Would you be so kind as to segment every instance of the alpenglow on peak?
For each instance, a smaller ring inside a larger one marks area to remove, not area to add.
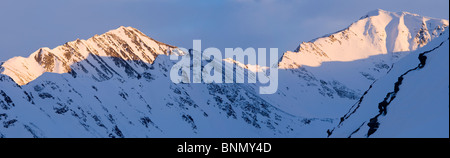
[[[401,53],[415,50],[427,44],[428,42],[442,34],[447,28],[449,24],[448,20],[432,18],[406,12],[393,12],[377,9],[366,14],[346,28],[337,32],[315,39],[309,42],[304,42],[299,45],[295,51],[289,51],[284,54],[279,65],[280,68],[285,69],[297,68],[302,65],[311,66],[319,66],[322,62],[335,61],[352,61],[369,57],[375,55],[392,53],[393,61],[405,55]]]
[[[10,76],[18,85],[23,85],[35,79],[46,72],[57,73],[69,73],[74,71],[72,66],[78,64],[82,61],[91,61],[90,64],[83,65],[75,67],[84,71],[92,69],[98,73],[102,73],[106,75],[114,70],[108,70],[107,64],[104,60],[99,60],[95,57],[109,57],[123,60],[121,64],[136,64],[153,63],[157,56],[162,54],[167,55],[176,47],[155,40],[147,36],[135,28],[122,26],[114,30],[111,30],[101,35],[96,35],[86,40],[82,40],[78,39],[74,41],[66,43],[53,49],[45,47],[41,48],[33,53],[28,57],[15,57],[8,60],[1,65],[3,69],[1,73]],[[105,67],[105,69],[100,69]]]

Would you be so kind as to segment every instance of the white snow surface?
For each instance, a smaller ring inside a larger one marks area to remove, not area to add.
[[[159,54],[167,54],[175,47],[161,43],[150,38],[134,28],[122,26],[115,30],[112,30],[104,34],[95,36],[87,40],[78,40],[70,42],[52,49],[45,47],[33,53],[28,58],[20,57],[15,57],[5,62],[2,66],[5,70],[0,73],[10,76],[14,81],[20,85],[24,85],[40,76],[45,72],[60,73],[66,73],[71,71],[70,66],[86,59],[91,55],[95,55],[101,57],[110,57],[108,56],[119,57],[128,60],[137,60],[151,64]],[[108,53],[112,50],[114,50],[115,54]]]
[[[391,53],[394,58],[393,60],[402,56],[397,53],[412,51],[423,46],[428,42],[437,37],[443,32],[448,25],[448,20],[425,17],[406,12],[389,12],[380,9],[369,12],[368,14],[352,24],[349,27],[335,33],[307,42],[301,43],[295,52],[287,51],[278,66],[283,69],[288,69],[297,68],[303,65],[316,67],[327,61],[352,61],[367,58],[376,55]]]
[[[414,67],[419,63],[418,54],[431,49],[448,38],[448,21],[421,16],[405,12],[394,13],[381,10],[374,10],[345,29],[300,45],[297,51],[285,53],[280,62],[278,90],[275,94],[267,95],[258,94],[259,83],[225,84],[173,84],[168,73],[176,61],[169,60],[168,55],[175,51],[180,51],[176,47],[159,42],[130,27],[121,27],[101,35],[97,35],[87,40],[77,40],[52,49],[42,48],[31,54],[28,58],[16,57],[0,64],[0,137],[328,137],[327,130],[333,130],[331,137],[366,137],[368,129],[367,122],[378,113],[378,104],[388,92],[392,91],[395,81],[404,71]],[[448,40],[442,46],[427,54],[426,66],[419,70],[408,73],[405,77],[396,98],[388,107],[388,114],[379,117],[380,127],[369,137],[444,137],[448,137]],[[249,77],[254,80],[257,74],[267,68],[229,59],[212,61],[230,68],[234,62],[237,69],[245,69],[245,75],[239,74],[237,78]],[[364,95],[363,101],[357,111],[342,122],[339,120],[355,108],[355,103]],[[360,131],[352,133],[360,127]]]
[[[334,129],[332,137],[368,137],[369,125],[370,119],[376,116],[379,112],[378,103],[382,102],[388,93],[394,91],[394,86],[400,76],[409,70],[417,67],[420,62],[418,58],[419,54],[436,48],[432,51],[426,54],[427,57],[426,64],[423,68],[411,71],[407,74],[403,76],[403,79],[395,98],[387,107],[387,114],[378,116],[379,128],[369,137],[428,137],[449,138],[449,32],[445,30],[445,33],[425,46],[413,52],[401,60],[395,63],[391,71],[385,76],[374,82],[373,86],[364,97],[359,107],[355,106],[350,109],[346,119]],[[354,114],[349,114],[354,110]]]

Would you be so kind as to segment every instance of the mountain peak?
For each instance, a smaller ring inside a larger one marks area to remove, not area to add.
[[[107,32],[101,35],[96,35],[86,40],[82,40],[78,39],[52,49],[45,47],[41,48],[33,53],[28,58],[20,57],[15,57],[5,62],[1,65],[3,68],[1,73],[9,76],[20,85],[24,85],[40,76],[45,72],[60,73],[65,73],[72,72],[73,68],[73,65],[86,60],[95,60],[88,57],[94,56],[120,59],[124,62],[137,61],[149,64],[153,63],[157,56],[161,54],[167,55],[176,47],[155,40],[147,36],[138,30],[132,27],[127,27],[121,26],[118,28]],[[98,70],[97,66],[101,67],[106,65],[100,62],[95,61],[86,67],[93,67],[93,69]],[[86,66],[79,67],[84,71]]]
[[[407,15],[416,16],[420,16],[420,15],[404,11],[400,12],[392,12],[381,9],[374,9],[376,10],[369,11],[366,15],[361,18],[362,19],[369,17],[372,17],[382,15],[393,15],[395,14],[396,16]]]
[[[364,16],[369,16],[367,17],[372,16],[377,16],[383,13],[385,13],[389,12],[381,9],[376,9],[371,11],[370,11]]]
[[[107,32],[112,33],[114,33],[124,31],[138,31],[138,30],[130,26],[125,27],[127,26],[121,26],[115,29],[113,29]]]
[[[289,51],[284,54],[280,63],[279,67],[284,69],[297,68],[302,65],[313,66],[319,66],[322,62],[331,61],[352,61],[367,58],[374,55],[393,53],[393,61],[401,57],[400,52],[406,52],[415,50],[422,47],[445,31],[448,25],[448,20],[425,17],[415,14],[407,12],[391,12],[380,9],[377,9],[370,12],[353,23],[348,27],[339,31],[310,41],[311,42],[301,43],[293,53]]]

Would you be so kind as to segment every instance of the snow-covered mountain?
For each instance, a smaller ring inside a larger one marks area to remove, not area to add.
[[[390,53],[395,57],[401,56],[402,52],[412,51],[425,45],[430,41],[440,35],[448,25],[448,20],[429,18],[406,12],[390,12],[379,9],[370,12],[343,30],[313,40],[309,42],[302,42],[294,52],[286,52],[283,57],[279,65],[280,68],[287,69],[297,68],[302,65],[309,66],[319,66],[321,63],[329,61],[352,61],[367,58],[371,56]]]
[[[41,62],[43,66],[50,65],[51,69],[41,70],[50,72],[42,73],[39,77],[24,85],[17,85],[27,77],[34,69],[28,69],[27,65],[20,67],[22,60],[10,60],[4,63],[5,69],[22,68],[10,77],[2,75],[0,96],[0,120],[2,124],[0,132],[0,137],[220,137],[285,137],[308,136],[310,132],[301,129],[310,121],[306,118],[289,114],[268,103],[258,95],[251,85],[239,84],[174,84],[169,77],[169,70],[175,63],[166,55],[179,49],[151,40],[132,28],[120,28],[92,38],[86,41],[78,40],[44,53],[58,62]],[[52,73],[59,65],[68,65],[63,72]],[[34,56],[39,56],[39,51],[27,59],[38,63]],[[132,29],[135,35],[130,36],[122,36]],[[319,124],[330,124],[329,120],[320,120]],[[66,64],[53,64],[60,62]],[[147,55],[149,60],[144,60]]]
[[[66,43],[53,49],[45,47],[38,50],[26,58],[22,57],[15,57],[3,63],[2,66],[5,69],[0,73],[10,76],[14,81],[20,85],[26,84],[40,76],[45,72],[60,73],[69,73],[84,72],[94,76],[96,80],[104,80],[115,75],[132,76],[136,76],[132,70],[128,72],[120,74],[115,73],[113,68],[107,66],[108,64],[129,67],[128,64],[139,65],[145,67],[147,62],[151,65],[158,55],[163,54],[168,55],[175,47],[156,41],[134,28],[123,26],[115,30],[112,30],[104,34],[95,36],[87,40],[78,40]],[[116,57],[112,59],[120,59],[134,61],[129,63],[118,60],[112,61],[102,61],[97,57]],[[110,64],[118,61],[121,64]],[[79,66],[72,67],[75,64]],[[86,63],[81,64],[80,62]]]
[[[295,52],[285,52],[279,63],[280,70],[279,75],[279,87],[277,95],[263,96],[270,100],[274,100],[274,105],[281,104],[283,109],[299,115],[320,117],[337,118],[344,113],[353,103],[359,99],[370,85],[376,80],[385,75],[391,69],[393,64],[404,56],[408,55],[410,50],[414,50],[422,46],[433,39],[440,36],[448,27],[448,20],[436,19],[417,15],[405,12],[395,13],[378,9],[370,12],[346,28],[338,32],[315,39],[310,42],[300,44]],[[405,43],[409,43],[408,48],[401,52],[396,49],[388,49],[402,47]],[[396,34],[401,27],[400,32],[408,32],[403,34]],[[403,39],[408,39],[407,42],[399,42]],[[416,41],[423,41],[421,46]],[[392,35],[386,36],[386,32]]]
[[[363,96],[358,100],[346,114],[341,117],[340,122],[336,127],[330,130],[330,136],[335,137],[449,137],[449,32],[447,29],[444,34],[432,41],[424,47],[418,49],[393,65],[393,67],[387,75],[374,82],[367,90]]]
[[[28,58],[16,57],[0,64],[0,137],[328,137],[348,137],[355,129],[353,125],[362,123],[372,116],[371,106],[378,106],[378,102],[364,100],[359,109],[347,119],[349,109],[354,109],[357,103],[368,95],[379,97],[380,94],[366,90],[378,87],[387,92],[392,85],[383,83],[396,74],[398,67],[410,68],[408,64],[400,64],[410,59],[411,63],[417,63],[417,52],[428,50],[448,36],[448,21],[424,17],[409,13],[394,13],[381,10],[377,10],[369,13],[345,29],[300,45],[295,52],[286,52],[279,63],[279,89],[274,95],[259,95],[257,84],[175,84],[170,80],[169,71],[175,63],[167,55],[182,51],[176,47],[159,42],[130,27],[121,27],[101,35],[97,35],[87,40],[77,40],[52,49],[42,48],[31,54]],[[230,59],[212,61],[224,63],[226,67],[236,63],[236,69],[250,70],[245,74],[254,79],[256,72],[265,71],[266,67],[248,64]],[[439,77],[443,68],[435,68],[428,63],[433,60],[428,58],[426,67],[419,69]],[[379,130],[372,136],[389,137],[392,132],[381,132],[392,127],[381,128],[387,123],[382,122]],[[443,55],[439,63],[448,67],[448,50],[447,56]],[[444,54],[449,42],[444,43],[439,52],[432,55]],[[448,103],[448,97],[436,97],[436,102]],[[423,86],[430,94],[427,99],[432,99],[433,89]],[[424,82],[424,78],[410,77],[418,82]],[[448,93],[448,82],[447,87],[439,90]],[[427,125],[423,123],[417,126],[414,130]],[[436,119],[448,118],[448,114]],[[393,102],[389,108],[399,104]],[[388,119],[384,122],[396,123]]]

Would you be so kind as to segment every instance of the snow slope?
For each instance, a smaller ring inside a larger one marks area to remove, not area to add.
[[[129,27],[121,27],[101,35],[97,35],[87,40],[77,40],[52,49],[43,48],[31,54],[28,58],[16,57],[0,64],[0,137],[328,137],[327,130],[336,129],[331,136],[346,137],[366,120],[378,111],[356,112],[353,122],[345,118],[346,123],[340,124],[340,120],[365,93],[367,89],[372,83],[387,93],[384,88],[393,88],[379,83],[386,74],[391,75],[398,69],[396,61],[414,58],[417,65],[417,54],[411,53],[407,50],[426,49],[447,29],[448,21],[424,17],[409,13],[394,13],[378,10],[369,13],[348,28],[328,36],[319,38],[299,46],[298,52],[286,52],[280,62],[278,90],[274,95],[259,95],[258,90],[259,84],[244,83],[240,84],[175,84],[171,82],[169,71],[177,61],[170,60],[167,55],[181,51],[175,47],[153,40],[136,29]],[[267,68],[229,59],[211,61],[229,67],[236,63],[236,69],[245,69],[245,75],[238,75],[237,78],[249,77],[255,79],[255,72],[263,72]],[[396,121],[385,121],[372,136],[399,136],[390,131],[391,127],[383,129],[382,126],[394,126]],[[430,55],[425,67],[420,70],[431,73],[442,69],[428,64],[433,60]],[[421,126],[404,127],[413,133],[425,125],[434,126],[430,124],[420,124]],[[448,98],[438,96],[435,102],[448,102]],[[390,109],[391,105],[398,104],[392,101],[387,118],[396,111]],[[418,136],[413,134],[398,133],[404,136]],[[448,62],[435,62],[448,67]],[[439,90],[448,93],[448,82],[446,88]],[[428,81],[418,77],[417,82]],[[410,73],[403,83],[407,84]],[[380,116],[380,123],[385,118]],[[384,30],[386,38],[382,38]],[[379,98],[376,103],[363,104],[378,104]],[[303,63],[307,61],[314,64]]]
[[[316,117],[329,118],[339,122],[339,118],[346,113],[353,103],[357,101],[374,81],[385,75],[396,61],[409,54],[410,50],[414,50],[423,46],[433,39],[439,37],[448,27],[448,20],[429,18],[406,12],[395,13],[378,9],[369,13],[343,30],[315,39],[310,42],[300,44],[296,51],[284,53],[279,64],[280,69],[279,76],[279,87],[277,95],[263,96],[267,100],[277,105],[282,109],[296,115]],[[398,34],[399,30],[405,34]]]
[[[144,61],[140,58],[133,59],[133,55],[141,52],[132,50],[140,47],[129,42],[123,42],[126,37],[116,38],[111,32],[91,38],[98,40],[98,44],[88,44],[82,41],[69,42],[70,45],[54,48],[58,50],[68,48],[73,48],[71,55],[63,58],[55,51],[44,53],[48,56],[58,56],[54,58],[63,61],[71,61],[66,73],[45,72],[27,84],[19,86],[12,79],[24,79],[29,69],[24,69],[25,73],[11,76],[2,75],[0,105],[0,123],[0,137],[323,137],[323,133],[312,132],[331,126],[331,120],[296,116],[283,111],[262,99],[252,85],[242,84],[173,84],[169,77],[169,70],[176,62],[169,59],[167,50],[161,51],[155,60]],[[153,51],[144,51],[141,57],[152,55]],[[2,65],[21,65],[11,60]],[[112,32],[134,29],[122,27]],[[33,61],[34,56],[39,58],[40,50],[29,59]],[[98,47],[98,49],[87,49],[86,47]],[[170,47],[171,51],[176,51],[176,47]],[[167,44],[158,43],[161,47]],[[143,50],[153,50],[153,47]],[[56,65],[48,63],[43,65]],[[11,68],[5,67],[5,71]],[[144,44],[139,43],[146,48]]]
[[[165,56],[158,56],[152,67],[140,73],[142,78],[136,78],[124,76],[116,76],[100,82],[86,76],[74,77],[70,74],[45,73],[40,77],[26,85],[20,87],[7,77],[2,81],[1,88],[5,95],[1,99],[0,105],[4,105],[0,111],[1,119],[0,133],[1,137],[323,137],[323,133],[314,133],[313,131],[332,125],[328,120],[315,120],[305,117],[295,116],[280,110],[262,99],[249,86],[241,84],[174,84],[169,80],[167,67],[171,67],[174,63]],[[125,72],[127,68],[115,68],[118,73]]]
[[[445,30],[445,33],[425,46],[413,52],[395,64],[390,72],[385,76],[373,83],[366,93],[341,119],[341,121],[337,127],[332,129],[331,137],[435,137],[448,138],[449,134],[449,32]],[[383,109],[383,100],[387,101]],[[421,59],[420,56],[427,56]]]
[[[378,9],[367,14],[347,28],[332,34],[321,37],[300,45],[295,52],[286,52],[279,63],[280,70],[278,95],[263,96],[267,100],[277,105],[282,109],[296,115],[335,119],[337,121],[355,101],[361,97],[369,85],[387,73],[396,61],[409,54],[409,50],[414,50],[425,45],[426,43],[439,36],[448,27],[448,20],[436,19],[405,12],[394,13]],[[405,34],[395,34],[400,31]],[[402,48],[408,44],[408,48]]]
[[[135,64],[152,63],[158,55],[162,54],[166,55],[176,48],[176,47],[165,44],[152,39],[142,33],[136,29],[131,27],[125,27],[121,26],[119,29],[113,30],[101,35],[97,35],[87,40],[77,40],[52,49],[44,47],[33,53],[28,58],[20,57],[15,57],[3,63],[4,70],[0,73],[10,76],[14,81],[20,85],[24,85],[40,76],[45,72],[62,73],[67,73],[72,71],[71,66],[76,63],[82,61],[92,61],[92,65],[85,65],[84,69],[94,69],[103,63],[101,61],[97,62],[87,58],[93,55],[103,57],[115,57],[127,60],[132,60],[136,61]]]
[[[406,12],[390,12],[379,9],[370,12],[366,15],[346,28],[342,30],[308,42],[302,42],[294,52],[287,51],[278,66],[283,69],[290,69],[297,68],[303,65],[316,67],[327,61],[352,61],[367,58],[371,56],[390,53],[396,58],[403,56],[398,52],[412,51],[423,46],[443,32],[448,25],[448,20],[429,18]]]

